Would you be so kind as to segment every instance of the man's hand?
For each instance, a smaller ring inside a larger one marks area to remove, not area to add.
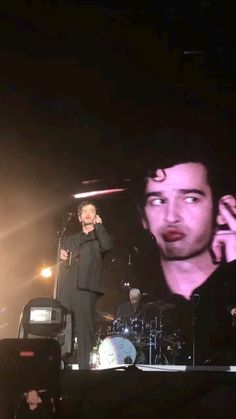
[[[61,249],[60,254],[60,260],[65,261],[67,261],[69,257],[69,254],[67,250]]]
[[[27,393],[26,398],[26,400],[29,406],[30,411],[31,410],[35,410],[38,406],[38,404],[42,403],[42,399],[41,398],[36,390],[31,390]]]
[[[102,220],[100,216],[98,215],[96,215],[94,222],[94,224],[101,223],[102,223]]]
[[[232,316],[236,316],[236,308],[231,309],[231,312],[230,312]]]
[[[216,231],[212,244],[212,249],[215,255],[216,260],[218,263],[222,260],[223,252],[224,252],[227,263],[236,259],[236,208],[234,196],[228,195],[221,199],[219,206],[219,214],[217,218],[219,224],[226,224],[229,229],[225,230],[220,230]]]

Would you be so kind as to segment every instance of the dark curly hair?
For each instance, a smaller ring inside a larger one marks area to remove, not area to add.
[[[98,207],[93,201],[89,200],[84,200],[80,202],[77,207],[77,212],[80,217],[83,207],[84,207],[88,205],[93,205],[95,207],[97,214],[99,211]]]
[[[146,202],[145,192],[146,184],[149,177],[155,180],[157,169],[162,169],[164,175],[160,181],[165,180],[166,174],[164,169],[178,164],[190,162],[203,164],[207,171],[207,178],[212,191],[214,208],[214,216],[217,212],[217,204],[218,200],[222,194],[230,193],[229,180],[226,173],[227,163],[223,164],[224,158],[223,154],[219,155],[212,144],[207,139],[195,134],[190,133],[182,129],[167,129],[159,132],[155,139],[152,142],[152,153],[149,152],[148,156],[143,156],[142,166],[136,175],[136,178],[131,186],[133,196],[140,213],[142,213]]]

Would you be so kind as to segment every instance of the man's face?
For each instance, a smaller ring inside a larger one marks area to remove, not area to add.
[[[144,228],[148,229],[155,237],[163,258],[171,260],[176,260],[187,259],[203,252],[207,249],[212,236],[213,224],[213,204],[212,193],[207,178],[207,170],[201,163],[184,163],[165,169],[166,176],[163,181],[163,171],[157,170],[157,179],[160,178],[159,182],[149,178],[147,182],[145,193],[146,197],[146,202],[144,210],[144,215],[142,220]]]
[[[93,224],[95,220],[96,216],[96,208],[94,205],[90,204],[83,206],[79,217],[79,221],[83,224],[81,225],[92,224]]]
[[[37,391],[33,390],[32,390],[28,392],[27,397],[27,403],[30,404],[38,404],[39,402],[39,397]]]
[[[140,301],[141,295],[132,295],[131,293],[130,298],[130,300],[132,305],[138,305],[139,301]]]

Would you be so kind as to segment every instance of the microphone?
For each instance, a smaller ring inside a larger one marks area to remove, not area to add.
[[[132,264],[131,259],[131,255],[129,251],[128,260],[128,266],[130,266]]]
[[[138,247],[134,245],[132,248],[133,252],[134,250],[135,255],[138,255],[140,251]]]
[[[195,293],[195,294],[192,295],[192,300],[195,306],[197,306],[199,304],[200,300],[200,295]]]

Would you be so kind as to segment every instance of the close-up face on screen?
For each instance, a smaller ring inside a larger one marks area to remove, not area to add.
[[[189,258],[193,255],[205,250],[209,245],[213,232],[213,203],[212,192],[207,179],[206,167],[198,163],[185,163],[164,169],[165,177],[163,180],[158,180],[158,173],[156,179],[148,178],[145,191],[145,195],[146,201],[144,209],[143,226],[153,234],[163,257],[173,259]]]

